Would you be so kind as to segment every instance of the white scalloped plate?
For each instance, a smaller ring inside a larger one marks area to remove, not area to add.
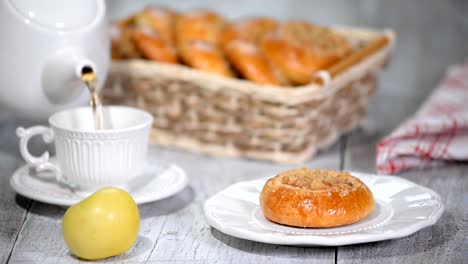
[[[318,246],[337,246],[385,240],[404,237],[414,233],[425,227],[435,224],[445,210],[438,194],[429,189],[402,178],[394,176],[373,175],[353,172],[352,174],[362,180],[372,191],[377,204],[376,209],[370,216],[352,225],[333,228],[299,228],[284,226],[268,221],[264,216],[259,207],[259,196],[267,178],[257,180],[242,182],[232,185],[216,194],[205,202],[204,209],[207,220],[210,225],[222,232],[235,237],[265,243],[287,245]]]
[[[168,164],[160,162],[147,165],[142,175],[138,177],[125,188],[128,190],[137,204],[141,204],[160,200],[168,197],[182,190],[188,183],[188,179],[184,170],[174,164]],[[91,193],[72,189],[62,184],[57,183],[53,177],[44,172],[38,177],[30,166],[24,165],[16,170],[10,179],[10,185],[16,192],[28,198],[46,203],[64,206],[70,206],[80,201]]]

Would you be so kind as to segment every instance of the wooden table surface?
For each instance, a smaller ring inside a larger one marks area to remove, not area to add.
[[[298,166],[241,159],[209,157],[166,148],[154,147],[150,150],[151,159],[161,159],[177,163],[186,170],[190,179],[190,185],[178,194],[164,200],[141,206],[141,230],[135,246],[123,255],[100,262],[107,263],[311,263],[468,263],[468,165],[461,163],[437,169],[406,172],[399,175],[432,189],[441,195],[447,210],[435,225],[424,229],[408,237],[393,240],[340,247],[295,247],[272,245],[248,241],[229,236],[209,227],[203,216],[202,204],[210,196],[235,182],[267,176]],[[443,76],[447,65],[462,62],[464,57],[468,57],[468,2],[464,0],[432,1],[375,1],[371,0],[333,1],[251,1],[239,0],[220,3],[214,0],[201,3],[197,1],[173,1],[172,6],[184,10],[199,6],[210,7],[232,18],[250,14],[264,14],[284,19],[295,18],[306,19],[327,24],[341,24],[380,28],[392,28],[397,31],[398,41],[390,66],[382,76],[377,94],[370,104],[368,120],[363,128],[341,138],[339,142],[303,165],[314,168],[327,168],[374,172],[375,148],[376,142],[414,112]],[[31,125],[37,122],[19,120],[5,111],[0,111],[0,263],[76,263],[80,261],[71,255],[62,238],[61,225],[64,208],[30,200],[15,194],[8,182],[11,175],[23,162],[19,156],[17,139],[14,132],[17,125]],[[114,0],[109,9],[111,17],[117,17],[141,8],[147,1],[135,3]],[[34,141],[32,148],[38,154],[43,145]]]

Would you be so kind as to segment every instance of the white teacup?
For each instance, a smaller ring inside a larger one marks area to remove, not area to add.
[[[48,120],[50,127],[40,126],[35,126],[25,129],[20,126],[17,130],[17,134],[20,139],[20,152],[25,161],[33,166],[38,171],[51,170],[57,181],[71,186],[78,187],[83,190],[94,190],[101,187],[111,185],[124,187],[136,177],[141,174],[145,166],[149,134],[153,119],[149,113],[135,108],[120,106],[105,106],[103,110],[103,129],[99,130],[94,129],[93,115],[90,107],[83,107],[66,110],[53,114]],[[27,149],[27,145],[30,138],[36,135],[41,135],[46,143],[54,143],[56,151],[56,162],[50,162],[48,151],[38,157],[32,156]]]

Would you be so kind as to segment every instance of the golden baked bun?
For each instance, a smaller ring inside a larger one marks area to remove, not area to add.
[[[136,14],[135,19],[135,25],[138,27],[149,27],[158,33],[161,38],[170,44],[173,44],[175,41],[175,35],[174,33],[176,20],[177,18],[177,13],[170,9],[161,7],[152,6],[148,6],[140,12]]]
[[[223,55],[223,54],[214,44],[205,42],[200,40],[193,40],[185,43],[179,47],[179,55],[183,62],[192,67],[199,70],[212,73],[223,76],[232,77],[233,75],[232,71],[230,70],[229,65]]]
[[[121,35],[122,33],[120,28],[115,24],[111,24],[109,28],[109,33],[111,44],[111,58],[115,60],[123,59],[122,58],[120,48],[120,41]]]
[[[278,22],[273,19],[265,17],[256,17],[242,20],[238,22],[230,23],[225,26],[222,31],[220,42],[221,45],[224,49],[232,40],[242,40],[247,42],[258,43],[262,38],[266,34],[275,30],[278,26]]]
[[[137,28],[133,30],[133,40],[134,44],[143,56],[148,59],[168,63],[176,63],[178,62],[176,53],[174,48],[161,36],[150,28]]]
[[[109,31],[111,43],[112,59],[127,59],[136,58],[140,56],[139,52],[134,45],[132,40],[133,30],[132,26],[133,18],[126,18],[115,23],[111,25]]]
[[[351,50],[350,44],[342,37],[328,28],[304,22],[292,21],[281,25],[277,31],[266,35],[262,40],[261,46],[264,53],[269,60],[275,67],[279,68],[282,72],[293,84],[302,85],[310,82],[314,73],[317,71],[328,67],[335,63],[348,54]]]
[[[336,227],[351,224],[359,221],[373,212],[375,205],[372,193],[369,189],[363,182],[346,172],[340,172],[328,170],[311,170],[303,168],[282,173],[267,181],[261,193],[260,200],[260,206],[266,218],[273,222],[285,225],[299,227]]]
[[[223,18],[217,14],[211,11],[202,10],[198,10],[183,14],[178,17],[175,30],[176,40],[177,45],[179,48],[184,44],[191,41],[196,40],[200,40],[214,45],[218,45],[221,31],[225,22]]]
[[[280,78],[279,73],[275,72],[272,67],[256,45],[255,44],[239,40],[233,40],[225,47],[225,54],[228,60],[232,65],[240,74],[244,78],[258,84],[283,85],[285,80]]]
[[[115,24],[121,27],[128,27],[133,25],[135,20],[135,16],[133,15],[126,17],[120,19],[115,22]]]

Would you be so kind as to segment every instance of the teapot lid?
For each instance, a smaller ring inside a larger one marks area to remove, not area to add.
[[[68,30],[83,27],[93,22],[98,14],[98,8],[103,8],[98,5],[103,2],[94,0],[82,0],[78,1],[74,0],[43,0],[39,1],[35,0],[9,0],[11,6],[15,8],[17,12],[18,12],[32,23],[38,24],[47,28],[63,30]]]

